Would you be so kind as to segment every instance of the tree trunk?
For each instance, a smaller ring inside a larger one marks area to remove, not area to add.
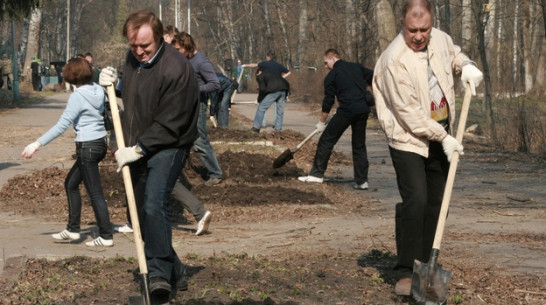
[[[519,38],[518,27],[519,16],[518,18],[519,10],[519,0],[514,0],[515,6],[515,12],[513,20],[513,26],[512,49],[512,71],[513,85],[513,89],[512,87],[513,93],[519,89],[518,82],[519,84],[518,69],[518,42]]]
[[[388,0],[382,0],[377,3],[376,8],[376,13],[378,36],[378,42],[379,47],[376,58],[385,50],[390,43],[396,36],[396,20],[394,15],[393,10]]]
[[[462,43],[461,48],[464,53],[470,56],[472,55],[471,50],[473,32],[472,29],[472,15],[471,0],[462,0]],[[480,3],[482,1],[476,1]]]
[[[32,62],[31,57],[39,58],[38,54],[39,50],[40,42],[40,28],[42,16],[42,4],[40,4],[32,13],[30,17],[28,31],[26,50],[26,54],[24,64],[25,70],[24,68],[23,74],[26,80],[31,81],[31,76],[30,63]]]
[[[284,59],[285,57],[285,64],[288,69],[290,69],[293,65],[292,63],[291,50],[288,37],[287,29],[285,21],[285,17],[283,13],[287,11],[286,5],[284,3],[280,3],[276,0],[276,5],[279,21],[279,23],[284,43],[283,50],[283,54],[285,54]]]
[[[478,39],[478,48],[483,68],[485,93],[484,97],[485,101],[486,115],[486,120],[487,128],[490,133],[491,140],[496,144],[498,143],[494,118],[493,116],[491,92],[491,80],[488,62],[486,54],[485,35],[485,27],[484,20],[488,19],[482,15],[482,5],[481,1],[474,1],[472,7],[469,7],[474,16],[474,20],[476,24]]]
[[[355,31],[356,33],[355,26],[356,20],[355,15],[355,11],[353,3],[353,0],[345,0],[345,33],[346,31],[345,38],[345,48],[348,60],[351,61],[356,61],[354,55],[355,57]]]
[[[296,59],[296,65],[303,69],[302,65],[304,64],[305,57],[307,36],[308,18],[308,4],[306,0],[299,0],[300,13],[299,17],[298,30],[298,39]]]

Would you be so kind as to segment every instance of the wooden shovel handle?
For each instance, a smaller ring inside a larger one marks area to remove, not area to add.
[[[446,183],[439,216],[433,245],[433,249],[440,249],[440,247],[442,240],[448,211],[456,172],[459,159],[459,154],[456,150],[452,155]],[[471,99],[471,91],[469,85],[466,83],[465,93],[456,135],[457,141],[462,144],[463,137]]]
[[[147,274],[148,272],[144,250],[144,246],[141,234],[138,214],[130,172],[129,166],[124,166],[122,169],[122,174],[127,197],[130,217],[133,230],[133,235],[135,239],[135,243],[140,271],[141,274]],[[112,116],[117,145],[118,149],[126,147],[125,146],[124,140],[115,91],[113,84],[106,87],[110,106],[112,111]]]

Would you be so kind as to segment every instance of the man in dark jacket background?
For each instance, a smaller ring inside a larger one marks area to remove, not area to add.
[[[259,132],[261,126],[264,118],[265,113],[270,106],[274,103],[276,103],[276,107],[274,127],[275,131],[281,131],[283,122],[285,101],[286,101],[286,96],[289,89],[288,82],[281,76],[276,74],[263,72],[259,67],[256,76],[259,88],[258,102],[259,104],[255,116],[252,129],[254,131]]]
[[[373,71],[357,63],[352,63],[341,60],[338,52],[334,49],[328,49],[325,53],[323,58],[326,69],[330,70],[324,81],[324,92],[325,96],[322,103],[322,114],[316,126],[318,130],[323,132],[319,140],[311,171],[308,176],[299,177],[299,181],[322,183],[329,159],[333,148],[347,128],[351,125],[352,133],[352,150],[355,181],[352,186],[356,189],[368,189],[368,173],[369,163],[367,158],[366,141],[366,130],[367,122],[370,111],[366,101],[366,86],[371,86]],[[327,119],[336,97],[339,104],[337,111],[332,117],[330,121],[326,126]]]

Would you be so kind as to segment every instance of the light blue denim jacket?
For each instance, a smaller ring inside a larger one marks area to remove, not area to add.
[[[104,104],[106,99],[104,89],[99,85],[95,83],[80,86],[71,94],[68,100],[66,108],[58,121],[53,127],[38,139],[41,145],[45,145],[65,132],[72,124],[76,133],[76,142],[84,142],[99,139],[106,136],[107,133],[104,126]]]

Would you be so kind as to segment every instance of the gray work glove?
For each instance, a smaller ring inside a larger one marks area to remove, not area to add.
[[[143,155],[140,149],[141,148],[136,145],[131,147],[126,147],[118,149],[115,153],[115,158],[118,164],[117,172],[119,173],[123,167],[126,164],[134,162],[143,157]]]
[[[30,159],[32,156],[38,149],[41,145],[39,141],[38,140],[26,146],[21,155],[21,156],[25,158]]]
[[[99,75],[99,84],[106,87],[111,85],[115,85],[117,82],[118,78],[116,69],[110,66],[107,67],[102,69]]]
[[[463,150],[463,146],[453,137],[451,135],[447,135],[441,142],[443,147],[444,152],[446,155],[449,162],[451,162],[452,154],[456,151],[460,154],[458,155],[462,155],[464,154]]]

